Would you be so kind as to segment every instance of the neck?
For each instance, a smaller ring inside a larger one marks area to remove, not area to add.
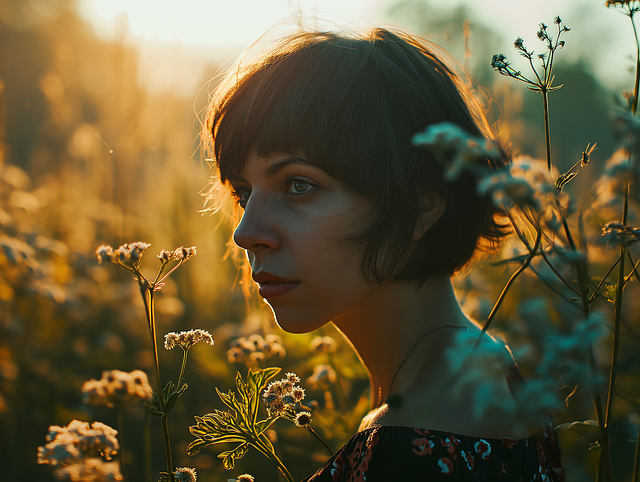
[[[438,329],[441,325],[473,326],[471,322],[461,310],[448,277],[429,278],[420,288],[416,283],[396,282],[381,285],[370,298],[364,300],[339,318],[334,320],[335,324],[351,342],[369,373],[371,385],[372,404],[377,406],[380,400],[385,400],[397,370],[411,351],[413,356],[417,356],[414,351],[434,359],[441,357],[448,346],[442,342],[446,328]],[[398,373],[415,370],[414,366],[405,364]],[[435,331],[424,336],[430,329]],[[397,378],[411,379],[410,376]],[[420,348],[415,344],[417,340]]]

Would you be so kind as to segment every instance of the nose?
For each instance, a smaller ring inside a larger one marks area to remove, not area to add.
[[[277,233],[274,213],[269,210],[266,201],[253,194],[252,194],[246,205],[242,218],[235,230],[233,236],[234,243],[239,247],[246,250],[254,252],[265,250],[276,249],[279,244],[279,237]]]

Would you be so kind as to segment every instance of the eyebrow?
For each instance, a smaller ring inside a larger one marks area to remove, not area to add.
[[[272,163],[266,167],[264,172],[267,177],[272,177],[276,175],[280,172],[287,167],[291,165],[300,164],[317,168],[316,165],[300,157],[293,156],[291,157],[286,157],[278,160]],[[227,178],[228,181],[232,183],[236,182],[241,183],[247,182],[240,176],[229,175]]]
[[[273,177],[285,168],[291,165],[300,164],[314,167],[318,167],[308,161],[302,158],[298,157],[287,157],[272,163],[265,168],[265,175],[268,177]]]

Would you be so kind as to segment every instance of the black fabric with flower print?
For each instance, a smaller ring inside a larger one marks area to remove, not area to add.
[[[492,481],[516,482],[559,482],[564,480],[557,441],[553,432],[546,432],[518,440],[469,437],[445,432],[396,426],[381,426],[368,429],[358,433],[318,471],[302,482],[387,482],[401,480],[453,481],[468,482]]]

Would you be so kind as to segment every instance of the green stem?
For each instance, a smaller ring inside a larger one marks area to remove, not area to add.
[[[552,167],[551,156],[550,137],[549,116],[548,97],[548,93],[545,87],[541,86],[543,101],[544,118],[545,138],[547,168],[550,173]]]
[[[170,481],[174,481],[173,468],[172,457],[170,443],[169,435],[167,417],[166,412],[161,418],[162,429],[163,433],[164,446],[167,465],[167,472],[169,475]]]
[[[188,350],[183,350],[183,355],[182,364],[176,387],[179,390],[184,373],[186,365],[187,360]]]
[[[479,345],[480,342],[488,330],[490,325],[506,295],[510,287],[515,280],[529,265],[533,258],[534,258],[539,247],[542,235],[542,229],[538,225],[536,239],[533,247],[530,251],[529,255],[518,269],[511,277],[508,281],[495,304],[486,322],[483,327],[482,331],[475,343],[474,348]]]
[[[118,429],[119,435],[118,439],[120,444],[120,460],[122,472],[123,480],[124,482],[128,482],[127,470],[126,472],[125,452],[124,425],[124,416],[122,408],[117,408]]]
[[[317,440],[324,445],[324,447],[328,450],[331,455],[334,455],[334,451],[332,449],[328,444],[310,425],[306,425],[305,428],[306,430],[316,437]]]
[[[638,101],[638,97],[640,86],[640,43],[637,31],[633,17],[633,13],[629,13],[629,17],[632,24],[634,35],[636,42],[637,53],[636,64],[636,74],[634,88],[633,96],[633,100],[631,108],[633,114],[635,115],[637,111]]]
[[[255,448],[273,462],[284,476],[288,482],[295,482],[292,476],[286,467],[275,453],[267,447],[264,446],[260,440],[256,438],[253,442],[250,442]]]

